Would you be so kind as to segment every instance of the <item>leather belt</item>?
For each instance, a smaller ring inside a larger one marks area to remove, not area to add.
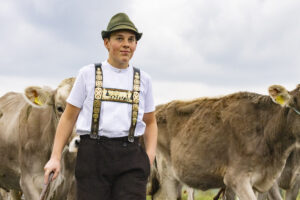
[[[80,135],[80,139],[82,140],[83,138],[83,140],[87,139],[106,141],[115,141],[128,142],[128,138],[127,136],[123,137],[117,137],[111,138],[104,136],[100,136],[95,139],[90,137],[89,135]],[[134,142],[139,142],[140,138],[141,137],[134,137]]]

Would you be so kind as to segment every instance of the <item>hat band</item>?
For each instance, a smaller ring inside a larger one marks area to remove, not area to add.
[[[121,25],[125,25],[130,27],[134,29],[135,32],[138,32],[136,28],[130,24],[118,24],[116,25],[111,27],[109,31],[108,29],[108,32],[111,32],[113,28],[114,28]],[[129,30],[131,30],[130,28]]]

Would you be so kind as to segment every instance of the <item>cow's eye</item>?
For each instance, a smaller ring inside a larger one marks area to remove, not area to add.
[[[64,111],[64,108],[60,106],[58,108],[57,106],[57,111],[61,113],[65,112]]]

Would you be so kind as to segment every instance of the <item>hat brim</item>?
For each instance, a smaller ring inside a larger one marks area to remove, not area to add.
[[[116,31],[125,30],[129,30],[135,33],[137,42],[142,36],[142,33],[137,32],[136,29],[133,28],[133,27],[126,25],[119,25],[113,28],[109,31],[107,31],[103,30],[101,33],[103,39],[108,38],[109,38],[111,33]]]

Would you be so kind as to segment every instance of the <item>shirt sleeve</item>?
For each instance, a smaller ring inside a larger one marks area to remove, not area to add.
[[[86,92],[85,82],[83,70],[80,70],[76,78],[75,82],[73,86],[70,94],[66,101],[74,106],[79,107],[77,108],[82,108],[82,107],[87,95]]]
[[[147,81],[147,88],[145,98],[145,108],[144,113],[149,113],[155,111],[155,106],[152,87],[152,82],[150,76]]]

